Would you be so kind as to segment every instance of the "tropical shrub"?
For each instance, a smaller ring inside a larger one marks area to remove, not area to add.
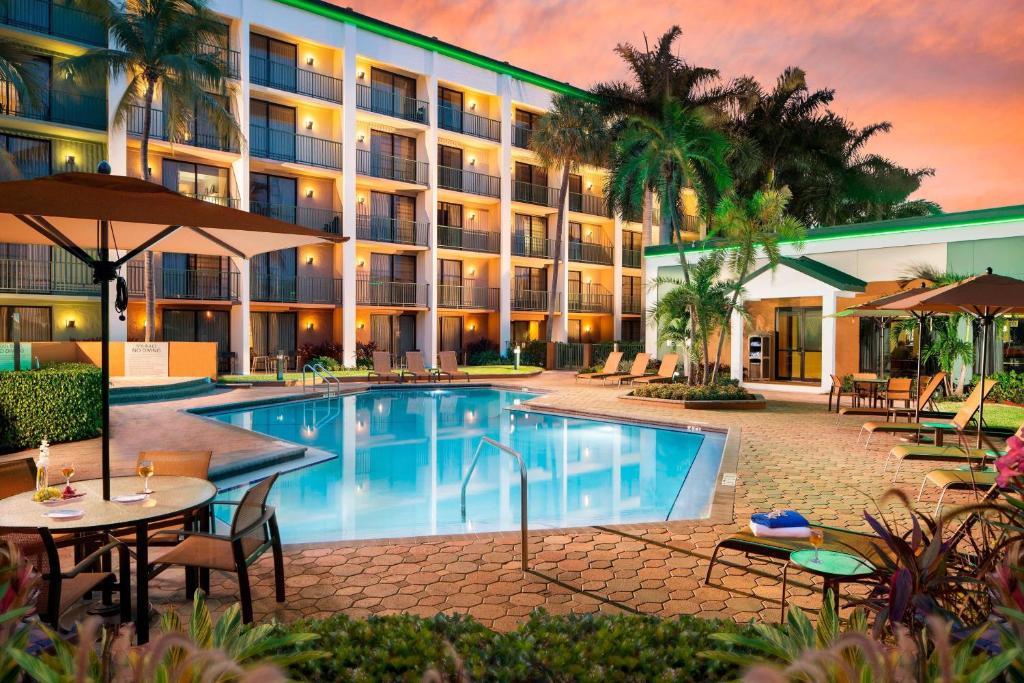
[[[540,340],[531,340],[520,344],[521,349],[520,360],[521,365],[526,365],[542,367],[546,367],[547,357],[547,342]],[[512,355],[510,350],[510,356]]]
[[[333,371],[344,369],[342,363],[338,360],[330,356],[314,356],[305,362],[311,365],[322,365],[326,370]]]
[[[1024,373],[1020,373],[1012,371],[1007,371],[993,374],[988,377],[995,379],[998,383],[993,389],[990,395],[993,400],[1021,405],[1024,405]]]
[[[374,352],[378,350],[376,346],[375,342],[371,341],[366,343],[357,342],[356,347],[356,368],[369,369],[373,367],[372,357]]]
[[[0,452],[15,450],[36,446],[45,438],[54,443],[82,440],[99,436],[102,418],[101,392],[102,382],[100,369],[90,364],[66,363],[48,366],[38,370],[0,372]]]
[[[298,349],[299,355],[305,359],[313,359],[317,358],[322,359],[329,358],[341,363],[344,357],[343,353],[343,349],[341,345],[330,341],[325,342],[313,345],[309,344],[304,345]],[[325,367],[331,368],[325,363]]]
[[[690,385],[679,383],[658,383],[634,386],[632,396],[682,401],[743,400],[755,400],[755,396],[733,380],[728,382],[721,382],[711,385]]]
[[[467,345],[466,346],[467,365],[473,366],[492,365],[502,364],[503,360],[500,353],[498,344],[485,337]]]

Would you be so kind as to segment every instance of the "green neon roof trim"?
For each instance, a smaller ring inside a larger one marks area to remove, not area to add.
[[[839,290],[857,292],[864,292],[868,283],[849,274],[805,256],[796,258],[790,257],[781,257],[779,263]],[[773,269],[769,263],[748,275],[744,282],[748,282],[765,272]]]
[[[320,15],[338,21],[399,41],[495,72],[511,76],[519,80],[559,93],[587,99],[595,99],[592,94],[580,88],[486,56],[446,42],[374,18],[366,15],[319,0],[276,0],[277,2]]]
[[[813,228],[807,231],[805,242],[852,238],[877,235],[914,232],[1024,221],[1024,205],[1007,206],[950,213],[933,216],[898,219]],[[644,249],[645,256],[654,256],[679,253],[676,244],[651,245]],[[687,249],[688,252],[700,252],[723,248],[712,239],[700,246],[695,246]],[[783,245],[793,241],[780,241]]]

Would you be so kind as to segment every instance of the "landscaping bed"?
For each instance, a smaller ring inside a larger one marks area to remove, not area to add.
[[[637,386],[627,395],[620,397],[626,400],[633,400],[680,405],[685,408],[700,410],[757,410],[766,408],[766,401],[763,396],[751,393],[734,382],[725,382],[715,385],[691,385],[680,383],[662,383]]]

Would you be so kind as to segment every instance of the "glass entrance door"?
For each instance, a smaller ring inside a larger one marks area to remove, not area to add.
[[[812,381],[821,379],[821,347],[822,309],[818,307],[787,307],[777,309],[776,314],[777,348],[776,357],[777,379],[796,381]]]

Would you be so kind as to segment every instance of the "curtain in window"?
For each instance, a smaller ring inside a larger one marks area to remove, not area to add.
[[[370,337],[377,350],[384,351],[391,351],[391,316],[385,315],[370,315]]]
[[[267,333],[268,329],[268,313],[260,312],[252,312],[250,315],[250,342],[252,349],[252,355],[257,356],[263,356],[268,355]]]
[[[16,168],[25,180],[51,175],[51,149],[49,140],[37,139],[4,134],[0,134],[0,145],[8,151]]]
[[[162,340],[167,341],[175,341],[188,342],[197,341],[196,332],[196,311],[190,310],[178,310],[164,309],[162,316]]]
[[[462,335],[463,327],[463,317],[459,316],[445,316],[440,318],[440,351],[453,351],[461,353],[463,349]]]
[[[19,338],[21,342],[43,342],[52,340],[52,313],[50,307],[21,306],[0,306],[0,341],[5,342],[13,341],[14,334],[12,315],[17,313],[20,318],[20,329]]]
[[[416,316],[409,314],[395,315],[395,337],[393,345],[396,360],[404,360],[406,352],[415,350],[417,346],[416,341]]]
[[[291,313],[270,313],[268,336],[270,341],[270,350],[272,355],[282,350],[287,356],[294,356],[296,349],[296,313]]]

